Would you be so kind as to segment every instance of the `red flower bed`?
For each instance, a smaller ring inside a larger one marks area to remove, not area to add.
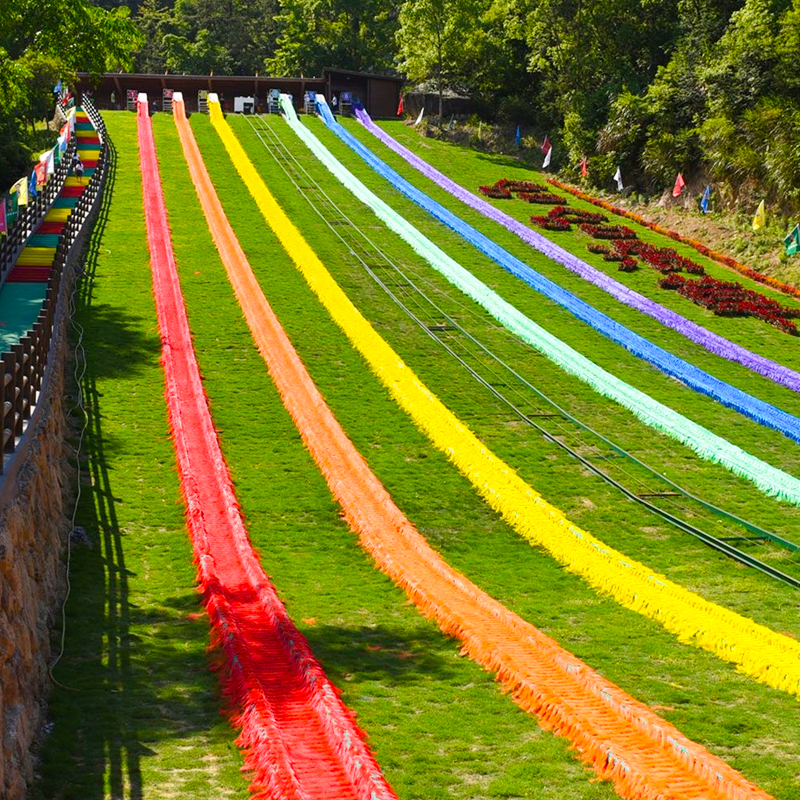
[[[607,239],[637,239],[636,233],[631,229],[621,225],[594,225],[586,223],[582,223],[579,227],[586,233],[594,238]]]
[[[555,231],[568,231],[572,229],[572,225],[568,220],[561,217],[539,216],[531,216],[530,221],[536,225],[546,230]]]
[[[734,270],[755,281],[767,285],[776,290],[800,298],[800,288],[782,282],[748,267],[728,256],[715,251],[698,241],[681,235],[647,220],[635,213],[593,197],[554,178],[548,178],[548,183],[586,201],[603,208],[615,214],[631,219],[648,228],[668,237],[692,247],[703,255],[729,268]]]
[[[563,199],[559,196],[546,190],[544,191],[532,193],[528,192],[520,192],[518,195],[518,199],[531,203],[545,204],[549,204],[549,205],[562,203]]]
[[[484,195],[492,199],[513,199],[515,193],[519,194],[520,198],[528,202],[541,203],[565,203],[564,199],[551,191],[548,186],[534,183],[529,181],[516,181],[508,179],[501,179],[490,186],[479,186],[479,191]]]
[[[547,216],[552,217],[564,218],[574,223],[581,223],[600,224],[608,221],[606,216],[598,213],[594,213],[566,207],[562,205],[554,208],[549,211]]]
[[[788,333],[797,335],[797,328],[790,318],[800,317],[800,310],[790,309],[758,293],[743,287],[739,283],[722,281],[706,276],[698,280],[692,280],[673,275],[658,282],[661,287],[667,289],[676,289],[679,294],[697,304],[712,311],[715,315],[730,317],[755,317],[771,324]]]
[[[487,197],[494,199],[513,199],[513,194],[506,189],[500,188],[496,186],[479,186],[479,191]]]
[[[626,272],[632,272],[638,270],[638,265],[636,260],[630,257],[626,257],[622,259],[622,260],[618,268],[619,271]]]

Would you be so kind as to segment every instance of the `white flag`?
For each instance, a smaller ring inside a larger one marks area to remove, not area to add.
[[[616,172],[613,179],[617,182],[618,189],[621,193],[624,187],[620,167],[618,165]]]
[[[424,112],[424,106],[423,106],[420,111],[418,116],[414,124],[415,126],[419,125],[423,118]]]
[[[544,161],[541,169],[546,169],[550,165],[553,148],[550,146],[546,153]]]
[[[46,165],[46,174],[50,175],[54,173],[54,155],[52,150],[49,150],[39,156],[39,161]]]

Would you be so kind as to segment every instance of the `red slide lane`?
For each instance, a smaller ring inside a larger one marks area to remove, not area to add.
[[[161,335],[168,411],[178,463],[181,486],[187,508],[188,527],[198,565],[199,580],[212,625],[226,657],[225,691],[236,711],[236,722],[243,729],[237,742],[245,749],[246,768],[254,771],[253,789],[255,797],[285,800],[397,800],[365,744],[351,713],[344,706],[300,633],[296,630],[258,561],[248,538],[210,415],[193,348],[170,237],[150,119],[145,101],[139,103],[137,124],[146,221],[158,321]]]

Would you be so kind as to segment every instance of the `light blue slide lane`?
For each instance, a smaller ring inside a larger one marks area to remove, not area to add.
[[[676,378],[694,390],[704,394],[767,427],[775,429],[796,442],[800,442],[800,419],[717,378],[672,354],[622,325],[534,270],[411,184],[385,163],[335,120],[324,99],[316,104],[327,127],[360,156],[369,166],[405,195],[501,266],[599,332],[640,358],[649,362],[666,374]]]
[[[281,95],[281,105],[288,126],[335,177],[393,231],[451,283],[475,301],[503,325],[567,372],[587,383],[599,394],[615,401],[635,414],[642,422],[691,448],[702,458],[721,465],[738,475],[750,481],[765,493],[800,506],[800,480],[752,455],[612,375],[532,321],[456,262],[350,173],[298,119],[288,95]]]

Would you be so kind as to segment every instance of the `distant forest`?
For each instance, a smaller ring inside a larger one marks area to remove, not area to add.
[[[548,133],[555,146],[555,166],[574,165],[588,155],[592,181],[607,183],[617,166],[644,191],[671,185],[676,173],[712,179],[731,202],[741,193],[761,193],[788,212],[800,207],[800,0],[400,0],[128,0],[98,0],[96,9],[86,0],[46,0],[54,8],[85,7],[106,17],[100,44],[108,43],[105,60],[87,52],[85,65],[72,58],[65,68],[92,70],[116,66],[149,72],[236,74],[317,75],[325,67],[406,74],[410,87],[423,83],[435,92],[439,85],[472,98],[486,119]],[[0,76],[4,59],[22,57],[14,45],[14,12],[0,23]],[[10,0],[10,4],[41,18],[42,0]],[[0,102],[8,82],[0,77]],[[48,57],[58,60],[57,47]]]

